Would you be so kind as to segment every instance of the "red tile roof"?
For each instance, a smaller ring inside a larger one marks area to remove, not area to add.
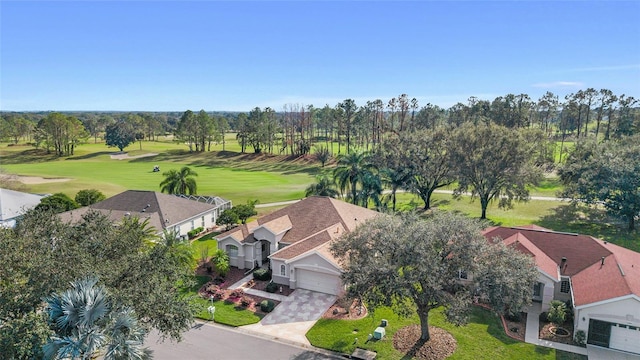
[[[514,227],[498,227],[485,230],[484,235],[489,238],[497,237],[506,239],[518,233],[523,235],[557,264],[560,265],[564,256],[567,260],[561,271],[561,275],[572,276],[578,273],[601,259],[601,257],[611,255],[610,251],[593,238],[589,236],[569,233],[556,232],[545,230],[537,230]]]
[[[627,295],[634,295],[640,297],[640,253],[584,235],[556,232],[547,229],[527,228],[492,227],[487,229],[483,232],[488,239],[497,237],[505,239],[505,243],[515,246],[520,250],[526,249],[525,253],[532,254],[538,267],[545,272],[551,271],[551,266],[560,266],[564,256],[567,260],[561,275],[570,276],[575,306],[586,305]]]

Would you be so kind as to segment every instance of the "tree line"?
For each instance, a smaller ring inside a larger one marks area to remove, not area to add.
[[[594,138],[607,140],[637,133],[640,126],[640,111],[638,99],[624,94],[618,95],[607,89],[588,88],[566,95],[563,99],[549,91],[535,101],[527,94],[507,94],[488,101],[471,96],[466,103],[458,103],[447,109],[428,103],[421,106],[416,98],[403,94],[386,101],[378,99],[358,105],[352,98],[331,106],[317,107],[313,105],[285,104],[281,111],[257,107],[248,112],[212,112],[188,110],[182,113],[172,112],[104,113],[92,112],[60,113],[25,113],[3,112],[0,124],[0,139],[17,143],[22,137],[62,156],[70,155],[79,141],[93,136],[94,142],[111,127],[111,132],[124,131],[123,135],[111,136],[110,143],[119,147],[118,138],[126,138],[126,146],[137,140],[154,140],[160,135],[171,134],[188,146],[190,151],[209,151],[212,143],[223,143],[227,132],[234,132],[242,152],[300,155],[309,154],[314,146],[324,146],[334,153],[332,142],[337,144],[336,154],[349,153],[355,149],[370,149],[381,143],[385,134],[406,132],[450,126],[460,126],[465,123],[493,123],[510,128],[540,128],[548,139],[563,142],[569,139]]]

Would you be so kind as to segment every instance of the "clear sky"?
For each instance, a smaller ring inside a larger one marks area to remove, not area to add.
[[[548,90],[562,96],[588,87],[611,89],[614,93],[640,97],[640,1],[450,1],[374,2],[352,1],[295,2],[148,1],[0,1],[0,110],[120,110],[127,111],[248,110],[257,106],[281,110],[284,104],[332,105],[351,97],[360,105],[379,98],[385,101],[404,93],[419,100],[420,107],[430,102],[445,108],[474,96],[488,100],[510,93],[526,93],[536,100]]]

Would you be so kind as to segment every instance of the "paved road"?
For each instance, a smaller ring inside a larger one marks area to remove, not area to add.
[[[145,345],[154,351],[154,359],[159,360],[198,360],[202,359],[247,360],[315,360],[338,359],[335,357],[314,351],[310,349],[284,343],[267,338],[255,336],[248,333],[221,326],[201,323],[197,323],[191,330],[183,334],[183,341],[179,343],[168,341],[158,342],[158,333],[152,332],[147,338]]]

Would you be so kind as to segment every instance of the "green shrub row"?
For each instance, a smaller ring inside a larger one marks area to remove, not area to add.
[[[269,270],[260,268],[253,272],[253,278],[257,280],[264,281],[272,280],[271,279],[271,273]]]
[[[199,227],[192,230],[187,233],[189,239],[193,239],[195,237],[203,231],[204,231],[204,229],[203,227]]]

